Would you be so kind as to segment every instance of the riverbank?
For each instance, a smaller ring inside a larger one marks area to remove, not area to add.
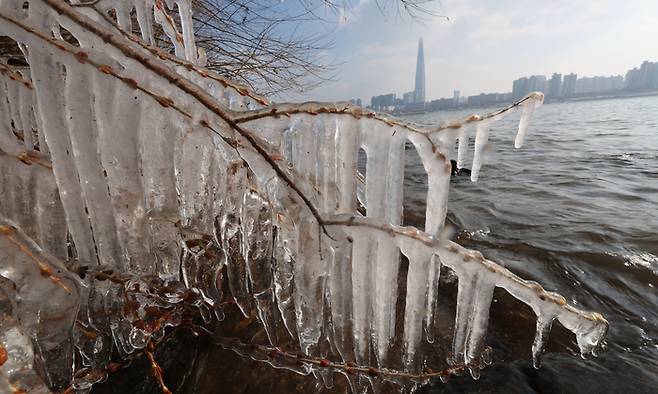
[[[616,91],[594,96],[590,95],[566,98],[555,99],[547,98],[545,104],[576,102],[593,101],[601,100],[622,99],[658,96],[658,90],[651,90],[653,91],[630,92],[620,91]],[[445,111],[456,111],[474,109],[485,108],[493,106],[502,107],[513,104],[513,101],[500,101],[502,102],[490,103],[483,105],[463,105],[451,108],[427,109],[423,110],[403,111],[380,111],[380,113],[384,113],[396,116],[410,116]]]

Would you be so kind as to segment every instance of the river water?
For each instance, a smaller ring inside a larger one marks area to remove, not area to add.
[[[534,370],[530,362],[530,349],[485,370],[477,383],[466,377],[444,384],[438,382],[421,390],[428,392],[658,392],[658,97],[633,98],[548,104],[535,111],[524,148],[516,151],[513,146],[518,114],[496,123],[491,132],[491,148],[477,184],[464,176],[452,180],[448,218],[458,230],[457,239],[463,245],[480,251],[524,278],[536,280],[549,290],[557,291],[579,308],[601,312],[610,323],[607,353],[600,359],[582,360],[575,352],[574,337],[551,345],[540,370]],[[408,154],[405,214],[411,224],[423,211],[425,181],[421,165]],[[409,121],[430,125],[465,115],[466,111],[444,111],[406,117]],[[513,333],[517,327],[492,321],[499,332]],[[476,111],[484,114],[493,108]],[[494,352],[498,345],[493,337]]]

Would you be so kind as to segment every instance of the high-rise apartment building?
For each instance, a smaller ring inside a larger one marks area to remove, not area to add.
[[[513,81],[513,85],[512,96],[513,100],[518,100],[524,97],[529,91],[529,81],[527,77],[523,77]]]
[[[548,84],[547,95],[552,98],[558,98],[562,96],[562,74],[554,73],[551,78]]]
[[[658,89],[658,62],[652,62],[644,61],[640,67],[629,70],[626,75],[625,82],[625,87],[631,90],[654,89]]]
[[[529,78],[529,90],[530,91],[525,94],[532,92],[544,92],[546,87],[546,83],[547,81],[546,76],[542,75],[534,75]]]
[[[562,96],[565,97],[570,97],[574,95],[576,91],[576,88],[577,74],[572,73],[564,76],[562,91]]]

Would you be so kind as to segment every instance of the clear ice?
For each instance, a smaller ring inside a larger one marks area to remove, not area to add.
[[[583,355],[600,351],[608,325],[601,315],[576,309],[560,297],[473,252],[443,238],[452,156],[464,167],[471,134],[475,135],[472,180],[479,178],[492,124],[515,110],[522,110],[515,148],[523,144],[531,114],[544,97],[537,92],[494,114],[474,116],[425,130],[345,104],[275,104],[203,68],[205,54],[195,46],[190,0],[106,0],[78,8],[60,0],[0,0],[0,32],[18,42],[30,67],[0,66],[0,341],[0,389],[41,393],[71,387],[82,393],[106,377],[113,350],[125,357],[162,338],[166,328],[179,325],[189,303],[206,322],[224,317],[220,303],[229,296],[246,316],[254,310],[267,335],[268,346],[276,346],[282,329],[300,344],[296,351],[307,357],[326,357],[326,340],[337,352],[335,360],[384,369],[400,366],[408,375],[421,373],[423,340],[434,341],[440,267],[450,268],[459,279],[452,362],[469,366],[474,377],[480,376],[474,360],[490,358],[484,342],[494,288],[499,287],[532,308],[537,316],[537,332],[531,351],[536,367],[554,320],[573,332]],[[429,177],[425,228],[402,227],[405,143],[413,144]],[[330,386],[331,374],[322,369],[328,361],[298,365],[265,357],[264,361],[305,374],[313,372]],[[395,316],[401,254],[409,261],[403,316]],[[175,56],[152,46],[156,39],[170,41]],[[367,156],[366,175],[357,173],[358,150]],[[243,346],[225,338],[216,340],[244,355]],[[402,355],[391,351],[395,338],[403,338]],[[229,295],[221,285],[223,274],[227,277]],[[75,39],[62,40],[63,28]],[[141,37],[131,34],[135,21]],[[79,363],[72,362],[76,351],[82,356]]]

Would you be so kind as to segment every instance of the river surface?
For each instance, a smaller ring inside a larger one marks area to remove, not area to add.
[[[507,267],[522,277],[540,282],[546,289],[558,292],[579,308],[601,312],[610,323],[607,353],[600,359],[583,360],[575,353],[573,345],[544,356],[541,369],[535,371],[527,357],[498,363],[484,370],[478,382],[465,377],[447,384],[434,383],[421,392],[611,392],[658,392],[658,97],[633,98],[547,104],[535,111],[524,148],[517,150],[512,147],[519,113],[501,120],[492,127],[489,153],[477,184],[464,177],[453,178],[450,192],[449,219],[459,231],[457,240],[465,246],[482,251],[487,257]],[[426,180],[420,164],[411,157],[407,162],[405,216],[422,215]],[[444,111],[405,117],[409,121],[430,125],[465,115],[467,111]],[[485,113],[493,108],[476,110]]]

